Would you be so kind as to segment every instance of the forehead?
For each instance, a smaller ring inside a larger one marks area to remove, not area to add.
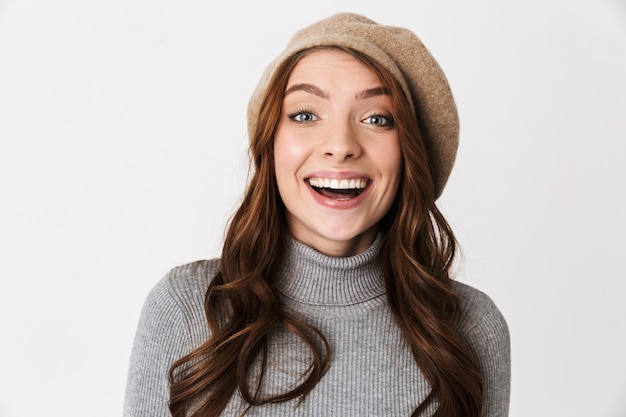
[[[349,81],[365,83],[380,86],[381,82],[372,70],[363,62],[348,52],[333,48],[328,48],[310,52],[300,59],[289,76],[288,85],[306,81],[312,81],[319,80],[330,81],[335,80],[339,83],[345,83]]]

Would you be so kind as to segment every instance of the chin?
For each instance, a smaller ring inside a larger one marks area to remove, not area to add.
[[[372,243],[376,236],[376,229],[374,225],[371,228],[355,230],[351,229],[347,230],[334,229],[326,231],[326,233],[322,232],[320,234],[325,240],[347,245],[358,244],[360,241],[367,240],[367,247]]]

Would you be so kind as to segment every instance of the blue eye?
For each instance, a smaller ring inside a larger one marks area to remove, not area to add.
[[[393,126],[394,122],[392,118],[387,116],[379,115],[373,115],[368,117],[363,120],[364,123],[370,124],[378,126]]]
[[[312,122],[317,120],[317,118],[313,113],[305,111],[298,111],[298,112],[291,114],[288,115],[288,118],[294,120],[294,121],[303,123]]]

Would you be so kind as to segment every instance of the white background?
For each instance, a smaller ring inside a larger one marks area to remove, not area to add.
[[[459,106],[462,128],[457,164],[440,204],[465,250],[459,279],[485,290],[497,302],[510,324],[513,351],[511,416],[626,417],[626,308],[624,264],[626,217],[626,4],[625,0],[427,1],[418,0],[285,2],[276,1],[112,0],[101,2],[78,0],[0,0],[0,417],[43,416],[92,417],[121,415],[128,360],[139,310],[150,288],[173,266],[219,254],[224,227],[244,189],[247,168],[245,112],[248,98],[266,64],[280,51],[295,30],[338,11],[357,11],[382,23],[409,27],[418,34],[446,71]]]

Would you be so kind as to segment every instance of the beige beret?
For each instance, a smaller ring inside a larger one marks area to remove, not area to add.
[[[381,25],[363,16],[350,13],[339,13],[300,30],[294,35],[281,55],[268,66],[263,75],[249,102],[248,109],[248,129],[251,139],[255,131],[261,104],[270,80],[278,67],[289,57],[302,50],[317,46],[340,46],[354,49],[363,53],[381,64],[398,80],[416,113],[417,117],[433,169],[433,177],[436,198],[440,196],[451,172],[455,159],[458,146],[459,130],[459,123],[456,105],[447,80],[442,70],[434,58],[414,33],[405,28]]]

